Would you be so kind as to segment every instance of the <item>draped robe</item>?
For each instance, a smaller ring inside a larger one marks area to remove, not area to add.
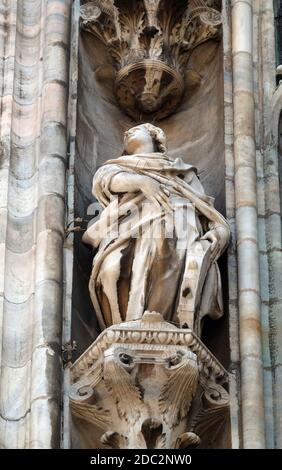
[[[183,162],[179,157],[175,161],[161,153],[123,156],[106,162],[96,173],[93,180],[93,193],[104,209],[99,219],[90,226],[84,235],[83,240],[97,249],[90,278],[89,289],[95,311],[102,329],[116,323],[140,319],[145,310],[160,312],[166,320],[191,327],[200,335],[202,317],[209,315],[214,318],[219,318],[222,314],[222,295],[219,269],[211,251],[211,242],[200,238],[209,230],[218,226],[225,231],[227,242],[229,235],[229,227],[223,216],[214,207],[212,198],[206,195],[198,178],[196,168]],[[169,200],[173,211],[168,211],[157,207],[145,197],[142,191],[114,194],[111,188],[112,177],[122,172],[127,174],[129,179],[132,174],[144,175],[161,183],[169,190]],[[226,242],[221,251],[225,250]]]

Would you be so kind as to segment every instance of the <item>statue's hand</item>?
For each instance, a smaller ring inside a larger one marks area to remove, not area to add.
[[[223,226],[218,225],[210,230],[203,236],[202,235],[201,240],[207,240],[211,242],[211,249],[212,257],[216,260],[218,259],[221,254],[224,250],[228,242],[229,236],[229,235]]]
[[[169,201],[170,193],[168,189],[163,185],[157,181],[151,178],[146,178],[140,188],[146,198],[152,202],[156,207],[165,209],[166,211],[171,212],[172,208]]]

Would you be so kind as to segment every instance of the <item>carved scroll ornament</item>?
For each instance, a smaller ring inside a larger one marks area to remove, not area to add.
[[[105,44],[116,69],[115,92],[119,105],[134,119],[149,119],[153,115],[155,119],[161,119],[169,115],[179,106],[184,92],[185,82],[185,74],[191,53],[195,47],[208,40],[218,38],[220,33],[221,17],[221,0],[140,0],[94,0],[90,2],[85,2],[81,7],[81,28],[93,34]]]
[[[228,374],[191,330],[177,328],[162,320],[162,316],[155,312],[145,312],[141,320],[115,325],[106,329],[72,367],[71,372],[73,383],[70,392],[72,414],[74,418],[90,423],[93,427],[93,436],[100,436],[100,445],[109,448],[156,448],[173,448],[216,447],[217,441],[225,430],[225,426],[228,419],[229,395],[225,388],[228,382]]]

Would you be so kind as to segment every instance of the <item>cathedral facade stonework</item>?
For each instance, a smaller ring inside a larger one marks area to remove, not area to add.
[[[224,449],[282,448],[282,290],[281,286],[282,258],[281,202],[282,192],[282,145],[281,0],[3,0],[0,4],[0,363],[0,448],[129,449]]]

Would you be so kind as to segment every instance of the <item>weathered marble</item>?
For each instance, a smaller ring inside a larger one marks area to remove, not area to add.
[[[9,64],[9,74],[4,74],[11,91],[11,111],[7,110],[1,117],[2,140],[6,148],[6,169],[9,163],[9,189],[2,195],[6,200],[1,201],[7,212],[4,232],[7,236],[3,255],[4,263],[3,302],[1,382],[0,427],[1,447],[20,447],[41,448],[60,447],[61,359],[62,285],[62,255],[64,232],[64,205],[65,187],[67,103],[68,87],[68,29],[70,1],[56,1],[24,0],[20,2],[5,2],[1,7],[5,28],[8,32],[4,54],[4,64]],[[4,99],[9,103],[9,91],[4,89]]]
[[[214,0],[191,0],[172,3],[168,0],[148,0],[117,4],[113,1],[94,0],[90,2],[83,0],[81,8],[81,28],[96,36],[105,46],[116,71],[114,88],[117,101],[124,111],[137,121],[141,115],[143,120],[155,119],[162,119],[173,113],[181,102],[185,89],[185,82],[201,82],[201,76],[191,69],[190,80],[186,71],[190,65],[189,60],[194,49],[208,40],[220,37],[222,19],[220,10],[222,1]]]
[[[0,3],[0,94],[1,106],[0,129],[0,342],[1,379],[0,392],[0,446],[5,447],[56,447],[60,446],[61,408],[61,345],[77,340],[76,358],[96,338],[98,330],[87,294],[87,249],[78,251],[79,235],[75,237],[71,231],[78,222],[72,222],[76,216],[84,218],[87,206],[93,202],[87,190],[97,167],[122,150],[122,133],[136,123],[116,108],[113,87],[115,78],[103,49],[95,39],[90,48],[90,34],[79,32],[80,1],[60,0],[11,0]],[[172,156],[179,155],[199,168],[201,180],[207,192],[216,196],[216,207],[225,214],[231,229],[231,236],[226,263],[223,267],[228,332],[216,334],[214,343],[224,339],[223,351],[230,347],[230,358],[224,353],[229,373],[231,447],[282,447],[282,414],[281,391],[282,376],[281,273],[282,258],[281,233],[281,134],[281,65],[276,69],[273,2],[266,0],[223,0],[222,5],[222,41],[216,44],[211,41],[193,50],[184,80],[188,85],[181,104],[173,114],[161,122],[170,139]],[[63,447],[71,447],[69,405],[70,361],[64,373]],[[65,167],[68,171],[67,206],[65,201]],[[67,207],[68,236],[65,240],[65,211]],[[69,18],[72,3],[72,31],[69,35]],[[64,320],[63,341],[61,329],[63,316]],[[64,301],[62,306],[63,280],[64,284]],[[75,143],[76,123],[78,131]]]
[[[164,321],[158,312],[144,312],[142,319],[115,325],[106,329],[99,337],[75,363],[71,368],[72,384],[70,388],[70,401],[74,424],[72,431],[74,447],[80,439],[80,446],[87,446],[91,448],[114,448],[126,449],[162,448],[187,449],[196,447],[203,448],[229,447],[229,411],[228,374],[190,329],[180,329]],[[91,432],[85,432],[82,425],[88,422],[91,426]]]
[[[101,329],[120,322],[140,319],[145,309],[161,311],[165,319],[181,326],[188,326],[200,336],[205,315],[217,319],[223,315],[221,281],[217,261],[227,247],[229,240],[229,227],[223,216],[214,208],[213,200],[206,195],[198,178],[196,168],[183,162],[181,158],[172,159],[167,153],[166,136],[162,129],[147,123],[132,128],[124,134],[124,155],[116,159],[110,159],[96,172],[93,182],[93,193],[103,208],[103,212],[97,221],[93,220],[83,236],[83,242],[97,249],[90,278],[89,287],[91,298]]]
[[[235,173],[235,196],[238,266],[239,323],[240,329],[240,356],[243,444],[245,448],[265,448],[262,358],[261,339],[260,292],[257,221],[256,164],[255,139],[255,114],[253,90],[253,16],[252,1],[232,0],[232,44],[233,66],[234,120],[234,151]]]

